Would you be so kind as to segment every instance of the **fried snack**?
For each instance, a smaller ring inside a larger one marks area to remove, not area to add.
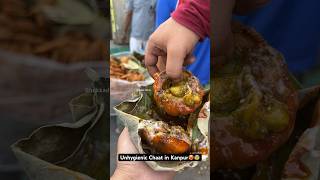
[[[110,77],[112,77],[118,79],[126,80],[131,82],[134,81],[141,81],[145,80],[145,78],[143,74],[139,72],[127,69],[123,64],[128,62],[130,58],[126,56],[124,56],[119,59],[117,59],[114,57],[110,57]]]
[[[243,168],[254,164],[267,158],[288,139],[294,127],[296,110],[298,106],[297,99],[297,93],[292,83],[289,79],[289,74],[283,58],[279,52],[269,46],[255,31],[240,24],[233,24],[233,30],[235,41],[234,53],[230,56],[225,64],[219,68],[215,69],[212,85],[212,110],[213,110],[211,130],[211,142],[214,151],[211,160],[215,168]]]
[[[141,138],[143,144],[145,144],[150,147],[154,151],[158,153],[169,154],[181,154],[186,153],[190,150],[191,146],[191,141],[185,130],[182,127],[178,126],[170,126],[164,122],[163,121],[143,120],[140,124],[139,122],[138,132]]]
[[[153,86],[154,98],[159,108],[163,110],[168,114],[172,116],[180,116],[187,115],[193,112],[201,105],[203,96],[204,96],[204,91],[201,86],[197,78],[193,76],[190,72],[184,70],[182,80],[178,82],[174,82],[168,78],[165,72],[158,73],[154,75],[155,82]]]

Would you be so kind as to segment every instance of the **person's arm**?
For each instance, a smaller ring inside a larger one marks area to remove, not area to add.
[[[126,16],[124,26],[124,33],[127,34],[129,33],[130,23],[131,25],[133,11],[131,10],[129,10],[126,14]]]
[[[210,0],[191,0],[179,6],[177,10],[171,15],[173,19],[182,25],[191,30],[195,33],[202,39],[209,35],[210,31]]]
[[[123,43],[125,39],[126,39],[129,32],[130,27],[132,19],[133,11],[133,1],[131,0],[127,0],[126,8],[126,12],[124,24],[124,33],[122,39]]]

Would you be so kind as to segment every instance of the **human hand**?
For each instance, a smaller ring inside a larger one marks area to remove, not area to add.
[[[156,30],[151,36],[148,43],[145,62],[149,72],[152,76],[155,72],[166,70],[166,74],[172,79],[178,79],[181,75],[182,67],[193,62],[194,60],[192,53],[193,48],[200,38],[195,33],[176,22],[172,19],[169,19]],[[211,24],[213,32],[213,41],[214,43],[212,52],[214,57],[213,62],[217,62],[220,56],[221,57],[232,52],[233,42],[231,27],[232,14],[235,6],[235,0],[222,1],[220,0],[213,0],[213,20]]]
[[[192,63],[195,59],[192,53],[194,47],[199,40],[200,39],[197,34],[170,18],[161,25],[159,27],[150,37],[147,45],[145,57],[145,63],[147,68],[149,72],[152,76],[157,72],[161,71],[166,70],[166,74],[172,79],[180,79],[183,67],[183,66]]]
[[[153,170],[143,162],[141,161],[118,161],[117,163],[117,167],[112,177],[111,176],[111,180],[127,180],[131,179],[136,180],[136,179],[143,180],[172,180],[175,174],[175,172],[167,171],[155,171]],[[117,149],[117,154],[135,154],[139,152],[137,150],[131,141],[130,138],[129,133],[127,128],[124,128],[124,129],[120,135],[118,140]]]
[[[152,76],[157,72],[165,70],[168,76],[172,79],[178,79],[181,77],[182,67],[193,62],[195,58],[192,55],[192,51],[195,45],[199,41],[199,37],[192,31],[176,22],[171,18],[164,23],[151,35],[147,46],[145,63],[149,72]],[[214,0],[212,2],[213,11],[211,27],[213,40],[213,44],[211,53],[212,55],[214,64],[223,64],[229,54],[232,54],[233,48],[233,37],[231,29],[232,13],[240,14],[244,14],[249,12],[266,4],[270,0],[230,0],[226,1]]]
[[[223,64],[226,60],[228,55],[232,54],[233,48],[233,36],[231,28],[232,15],[235,14],[243,15],[248,13],[252,11],[265,5],[270,0],[231,0],[225,1],[217,0],[213,0],[213,11],[211,27],[213,31],[213,35],[212,33],[213,39],[212,54],[214,65],[219,65]]]
[[[231,25],[232,15],[235,5],[236,0],[220,1],[222,0],[213,0],[213,6],[212,4],[213,9],[213,13],[212,17],[211,26],[213,41],[212,51],[211,51],[214,63],[217,63],[217,58],[229,53],[232,51],[233,43],[233,39],[231,29]]]

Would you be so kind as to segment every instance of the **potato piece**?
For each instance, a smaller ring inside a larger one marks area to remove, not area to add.
[[[168,114],[172,116],[182,116],[190,114],[195,111],[201,105],[202,99],[205,93],[198,79],[189,72],[184,70],[183,74],[183,78],[180,82],[176,83],[172,82],[164,72],[154,74],[155,82],[153,86],[154,96],[155,101],[158,107]]]
[[[181,85],[183,86],[173,86],[169,88],[169,90],[171,93],[172,94],[177,97],[183,97],[187,91],[187,87],[186,89],[185,85]]]

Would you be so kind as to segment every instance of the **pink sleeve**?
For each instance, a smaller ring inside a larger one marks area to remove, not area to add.
[[[171,15],[172,18],[176,21],[194,32],[202,39],[203,39],[208,36],[209,36],[210,30],[210,1],[208,0],[190,0],[185,3],[180,5]]]

